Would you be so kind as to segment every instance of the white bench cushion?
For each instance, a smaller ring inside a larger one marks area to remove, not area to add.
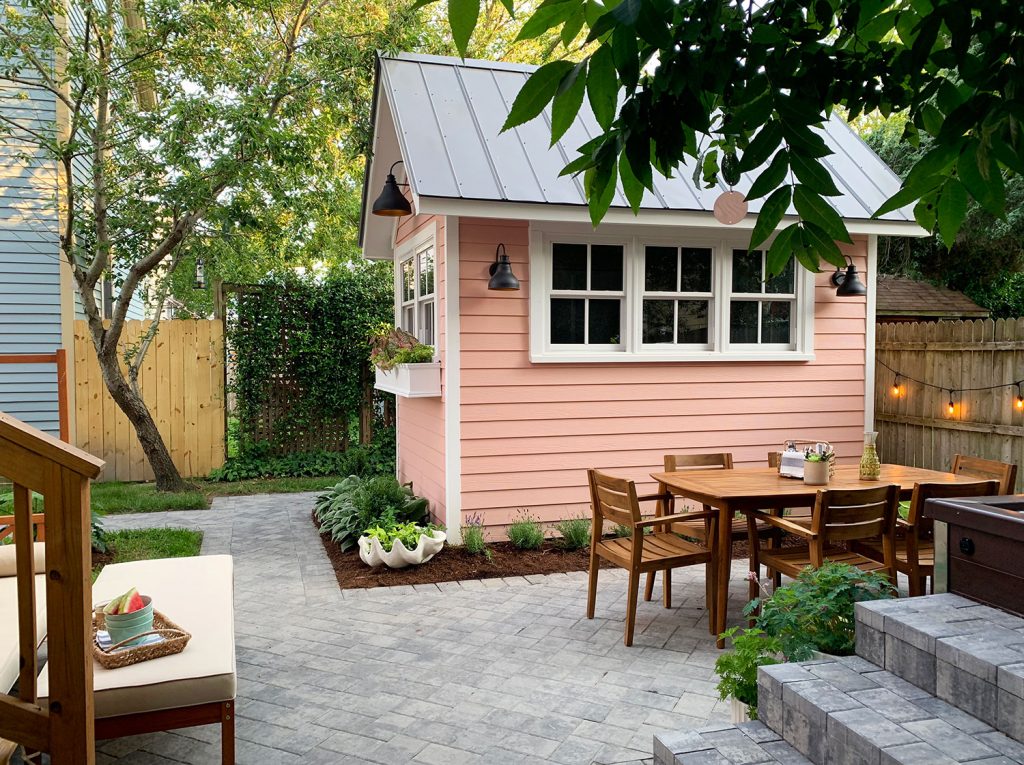
[[[0,693],[5,693],[11,689],[18,677],[20,661],[17,600],[17,578],[13,576],[0,577]],[[44,574],[37,574],[35,578],[36,618],[36,630],[37,642],[41,643],[46,634],[45,581]]]
[[[137,586],[140,593],[151,597],[155,608],[193,636],[183,652],[110,671],[94,664],[94,697],[96,718],[177,708],[234,699],[236,689],[233,605],[233,562],[231,556],[222,555],[140,561],[106,566],[93,586],[93,601],[98,604]],[[48,678],[45,666],[39,680],[40,699],[48,695]]]
[[[14,544],[7,544],[5,545],[0,545],[0,578],[5,577],[15,577],[17,572],[16,563],[16,548]],[[33,546],[35,573],[42,573],[45,569],[45,544],[42,542],[34,542]]]

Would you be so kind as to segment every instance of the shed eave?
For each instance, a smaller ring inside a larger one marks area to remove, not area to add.
[[[468,217],[565,222],[590,222],[588,207],[581,205],[471,199],[433,196],[419,196],[417,212],[421,214],[451,215]],[[751,230],[757,220],[757,215],[750,215],[735,225],[726,227],[718,223],[711,212],[698,210],[641,209],[636,215],[629,208],[611,207],[601,222],[609,224],[709,227]],[[930,234],[913,221],[874,219],[844,219],[850,234],[926,237]],[[786,216],[780,225],[787,225],[797,220],[796,216]]]

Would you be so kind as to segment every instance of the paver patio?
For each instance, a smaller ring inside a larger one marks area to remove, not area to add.
[[[634,648],[624,648],[625,572],[602,570],[596,619],[584,619],[586,573],[341,592],[309,517],[313,494],[216,498],[210,510],[107,517],[108,529],[181,526],[204,530],[203,554],[228,553],[234,555],[238,682],[238,763],[436,763],[440,764],[629,763],[650,762],[653,733],[728,718],[727,706],[717,700],[712,667],[718,654],[707,630],[702,567],[679,570],[673,576],[675,607],[665,611],[658,602],[640,604]],[[214,726],[139,736],[101,743],[98,763],[219,763],[218,729]],[[730,599],[731,623],[738,623],[746,586],[736,575]]]

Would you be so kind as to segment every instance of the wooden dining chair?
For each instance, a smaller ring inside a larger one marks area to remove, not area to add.
[[[934,537],[932,520],[922,515],[927,499],[988,496],[998,493],[998,481],[992,480],[973,483],[950,484],[944,483],[919,483],[915,485],[906,519],[896,516],[894,540],[894,560],[896,570],[906,575],[909,581],[909,596],[925,595],[925,580],[934,576]],[[859,540],[850,543],[851,550],[878,561],[884,560],[884,551],[881,537],[875,539]]]
[[[708,522],[713,539],[718,511],[657,516],[645,520],[641,517],[640,501],[661,500],[662,494],[638,496],[633,482],[590,469],[588,475],[592,501],[592,525],[587,608],[587,619],[594,618],[600,558],[629,571],[628,597],[624,641],[626,646],[632,646],[641,574],[660,570],[665,572],[664,606],[671,607],[670,569],[705,563],[705,572],[709,618],[714,624],[714,568],[711,564],[711,552],[708,548],[664,530],[665,526],[681,520],[699,520]],[[630,537],[603,539],[601,531],[606,521],[628,527],[632,533]],[[654,528],[653,533],[645,534],[646,528]]]
[[[795,522],[808,527],[810,526],[812,514],[812,508],[803,507],[801,508],[794,508],[782,510],[782,515]],[[781,459],[781,452],[777,451],[768,451],[768,467],[778,469]]]
[[[664,472],[717,469],[730,470],[734,467],[732,453],[702,453],[700,454],[668,454],[663,456]],[[713,545],[713,535],[708,537],[708,526],[705,521],[697,518],[697,514],[688,515],[685,511],[679,514],[688,518],[684,521],[673,523],[662,530],[669,531],[694,539],[709,548]],[[660,497],[655,514],[659,516],[675,513],[674,497],[664,484],[659,484],[658,491]],[[741,514],[733,519],[730,535],[733,542],[746,541],[747,535],[746,519]],[[647,575],[644,597],[647,601],[652,600],[656,574],[653,570]],[[712,509],[706,505],[701,509],[706,512]]]
[[[984,479],[994,480],[998,482],[998,494],[1003,495],[1014,494],[1016,485],[1017,465],[967,455],[955,454],[951,472],[955,475],[962,475]]]
[[[818,491],[809,528],[785,518],[761,511],[748,511],[747,515],[750,546],[750,599],[759,597],[761,563],[773,571],[795,578],[807,566],[820,567],[826,561],[846,563],[866,571],[882,571],[895,583],[893,528],[899,497],[899,486],[883,485],[867,489]],[[804,544],[772,549],[761,548],[757,521],[804,539]],[[877,561],[839,544],[874,537],[882,538],[883,561]]]

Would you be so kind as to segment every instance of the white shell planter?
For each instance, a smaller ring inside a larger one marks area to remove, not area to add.
[[[446,540],[446,535],[443,531],[434,530],[428,535],[420,535],[417,546],[412,550],[407,549],[400,540],[394,540],[390,551],[385,551],[377,538],[371,538],[367,536],[361,536],[358,542],[360,558],[365,563],[374,568],[385,565],[391,568],[397,569],[420,564],[430,560],[441,550]]]
[[[734,697],[730,696],[730,707],[731,723],[738,724],[748,722],[751,720],[749,713],[749,705],[740,701]]]
[[[387,372],[376,368],[375,389],[393,393],[398,396],[410,398],[429,397],[439,397],[441,393],[441,371],[439,362],[425,362],[427,363],[399,364]]]

